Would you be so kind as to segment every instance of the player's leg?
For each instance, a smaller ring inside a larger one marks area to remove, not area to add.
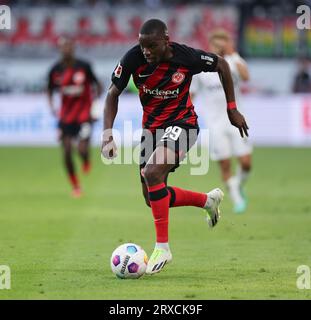
[[[220,123],[216,126],[210,126],[209,130],[210,138],[210,156],[212,160],[218,162],[222,179],[228,191],[230,197],[233,204],[234,209],[242,203],[243,199],[240,193],[238,179],[232,174],[231,161],[233,155],[231,135],[233,130],[231,129],[231,125],[227,123]]]
[[[230,178],[232,176],[231,165],[231,159],[229,158],[227,159],[222,159],[218,161],[219,166],[221,173],[222,180],[226,183]]]
[[[142,191],[143,196],[145,200],[146,205],[149,207],[150,207],[149,195],[148,188],[145,181],[143,174],[143,167],[140,172],[141,181]],[[165,185],[167,185],[167,176],[165,180]]]
[[[79,181],[77,176],[75,170],[73,159],[72,136],[66,134],[62,134],[62,141],[63,157],[64,163],[68,177],[72,187],[72,194],[74,197],[78,197],[81,195],[81,191]]]
[[[236,172],[236,176],[239,183],[239,188],[241,196],[242,196],[245,203],[245,209],[247,204],[247,199],[246,194],[244,188],[244,186],[249,177],[251,169],[252,163],[252,159],[251,154],[247,154],[239,157],[238,158],[239,165]]]
[[[82,161],[82,170],[85,174],[89,173],[91,169],[90,156],[90,139],[82,139],[84,140],[79,140],[78,147],[78,152],[80,157]]]
[[[148,189],[146,183],[142,181],[141,185],[142,187],[142,191],[145,201],[145,202],[148,207],[152,207],[150,205],[149,197],[149,194]]]
[[[156,232],[156,243],[155,248],[149,260],[147,267],[147,274],[151,274],[156,273],[162,270],[166,264],[172,260],[172,255],[170,251],[168,240],[169,208],[172,199],[174,198],[175,206],[190,205],[206,208],[210,211],[211,218],[210,226],[214,226],[217,222],[219,214],[218,206],[223,196],[221,189],[214,190],[209,194],[195,192],[174,187],[167,188],[165,181],[168,174],[176,165],[172,163],[176,157],[176,153],[170,149],[163,146],[158,146],[146,166],[143,173],[146,183],[146,188],[143,185],[143,192],[146,196],[146,189],[148,192],[148,200],[153,213]]]
[[[78,151],[79,155],[82,160],[82,168],[83,172],[87,174],[91,170],[90,153],[90,146],[91,128],[91,124],[87,122],[82,124],[81,123],[80,129],[78,135],[79,136]]]
[[[151,274],[156,273],[162,270],[166,264],[172,260],[172,256],[170,250],[168,242],[169,208],[170,196],[165,182],[168,174],[176,165],[176,153],[164,146],[157,146],[143,170],[142,174],[145,180],[145,184],[148,192],[148,198],[150,206],[152,210],[156,232],[156,243],[155,248],[148,262],[146,273]],[[147,191],[143,185],[143,192],[145,196]]]
[[[184,189],[169,185],[168,190],[170,197],[170,207],[189,206],[193,206],[206,209],[208,213],[207,218],[208,222],[211,227],[215,226],[219,217],[219,211],[218,206],[223,197],[222,191],[218,188],[211,191],[208,194]],[[164,155],[168,155],[172,158],[160,159],[160,161],[171,161],[168,163],[175,163],[168,172],[165,172],[165,185],[167,186],[168,173],[175,171],[179,164],[185,157],[190,148],[195,144],[198,134],[198,128],[183,128],[176,126],[172,126],[170,131],[166,129],[166,134],[156,143],[160,146],[164,145],[168,147]],[[145,162],[141,159],[140,173],[142,185],[142,189],[146,204],[150,207],[150,202],[148,188],[145,184]],[[152,159],[151,155],[156,158],[158,156],[154,153],[152,154],[148,153],[148,149],[145,142],[148,141],[148,135],[146,139],[142,139],[142,150],[147,150],[141,152],[141,158],[145,155],[151,159],[152,163],[154,163],[159,159]],[[149,145],[151,141],[151,137],[149,137]],[[148,165],[150,169],[150,160]],[[159,178],[159,174],[155,175]],[[169,131],[173,134],[168,134]],[[163,137],[167,138],[164,141]]]
[[[229,194],[234,206],[233,210],[236,212],[237,211],[241,210],[245,207],[244,200],[240,192],[240,184],[239,180],[236,176],[232,175],[231,164],[231,159],[222,159],[218,161],[218,162],[220,169],[222,178],[228,190]]]
[[[218,205],[221,200],[223,196],[222,191],[218,188],[213,190],[208,193],[197,192],[190,190],[183,189],[175,186],[167,186],[170,194],[170,207],[189,206],[193,206],[201,208],[207,209],[208,215],[209,225],[212,227],[217,223],[219,214]],[[180,162],[184,160],[188,151],[192,148],[192,146],[196,143],[199,132],[198,128],[182,128],[174,126],[171,132],[175,134],[176,139],[176,133],[179,133],[178,140],[174,142],[168,139],[167,142],[169,147],[174,149],[177,155],[176,167],[175,165],[174,170],[178,167]],[[168,135],[168,138],[174,138],[174,134],[172,137]],[[211,200],[215,198],[215,201]]]
[[[155,222],[157,243],[168,243],[168,219],[170,196],[166,184],[166,178],[171,169],[175,168],[176,156],[174,151],[164,146],[158,146],[148,161],[144,170],[144,178],[147,186],[149,202],[151,207]]]
[[[213,198],[213,194],[216,192],[218,197],[219,191],[215,191],[220,189],[216,188],[208,193],[202,193],[184,189],[174,186],[167,186],[167,182],[165,180],[165,184],[169,192],[170,200],[169,207],[192,206],[207,209],[212,206],[211,201],[207,201],[209,196]],[[141,181],[142,183],[142,192],[147,206],[151,208],[149,197],[149,193],[148,188],[145,181]],[[211,225],[212,227],[215,225]],[[212,218],[215,219],[215,217]]]
[[[244,185],[248,178],[251,170],[252,164],[252,158],[251,154],[246,154],[248,155],[245,155],[238,157],[239,165],[236,175],[239,177],[241,185]]]
[[[143,193],[145,197],[147,205],[150,204],[154,218],[156,230],[156,244],[155,249],[149,260],[147,268],[147,273],[151,274],[161,271],[165,264],[172,259],[168,243],[168,233],[169,211],[169,206],[195,206],[205,208],[209,211],[210,219],[209,225],[214,226],[217,222],[219,214],[218,206],[223,196],[222,190],[218,189],[213,190],[211,196],[204,193],[200,193],[175,187],[167,187],[166,182],[169,172],[175,169],[180,160],[179,154],[188,152],[189,146],[176,151],[176,139],[171,143],[164,141],[171,146],[158,145],[145,166],[141,172],[146,184],[146,188],[143,184]],[[148,190],[148,200],[146,198]],[[194,144],[192,143],[190,147]]]
[[[246,210],[247,204],[245,193],[243,187],[245,183],[248,178],[251,168],[251,159],[252,147],[249,140],[246,137],[242,139],[239,135],[239,133],[235,130],[232,135],[232,146],[234,155],[238,158],[239,165],[236,172],[235,178],[237,181],[239,192],[243,200],[240,204],[235,207],[235,213],[241,213]]]

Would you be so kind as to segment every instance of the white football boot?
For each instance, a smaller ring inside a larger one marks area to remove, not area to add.
[[[170,251],[165,249],[159,248],[155,248],[149,260],[147,265],[146,274],[150,274],[149,275],[160,272],[165,266],[168,263],[172,261],[172,255]]]
[[[207,212],[207,216],[206,217],[209,227],[212,228],[216,225],[220,217],[220,213],[219,206],[221,201],[223,200],[224,194],[222,190],[218,188],[216,188],[207,193],[207,201],[204,207],[204,208]]]

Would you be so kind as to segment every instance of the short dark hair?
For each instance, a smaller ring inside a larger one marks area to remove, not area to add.
[[[230,40],[230,36],[229,32],[224,29],[219,28],[212,31],[211,32],[208,38],[210,42],[211,41],[216,40],[218,39],[227,41]]]
[[[140,34],[143,34],[147,35],[155,33],[161,35],[168,35],[168,30],[166,24],[162,21],[158,19],[149,19],[151,20],[147,20],[142,26],[140,30]]]

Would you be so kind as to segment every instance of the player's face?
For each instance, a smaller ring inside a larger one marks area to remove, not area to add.
[[[64,40],[59,46],[60,51],[63,57],[72,57],[74,53],[74,46],[73,42],[69,40]]]
[[[147,35],[143,34],[139,34],[139,43],[144,56],[146,60],[149,64],[156,64],[162,61],[165,56],[167,52],[168,46],[169,44],[168,37],[155,34]]]
[[[227,41],[223,39],[216,39],[218,38],[214,39],[210,42],[210,51],[211,51],[221,56],[223,56],[225,54],[225,50],[227,46]]]

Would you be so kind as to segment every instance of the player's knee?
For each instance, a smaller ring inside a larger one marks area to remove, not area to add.
[[[231,169],[231,162],[229,161],[222,161],[221,164],[221,171],[225,174],[226,174],[230,173]]]
[[[249,162],[244,162],[246,163],[242,163],[241,167],[243,171],[249,172],[250,170],[251,172],[251,163]]]
[[[149,198],[148,196],[144,196],[146,205],[149,207],[151,207],[150,203]]]
[[[88,153],[84,150],[78,150],[79,156],[84,159],[85,158],[89,157],[88,156]]]
[[[65,163],[71,163],[72,161],[72,153],[70,149],[66,150],[65,148],[63,155],[63,156]]]
[[[222,170],[224,174],[230,174],[231,172],[231,166],[229,165],[225,165],[227,166],[222,167]]]
[[[82,156],[87,154],[88,153],[88,149],[87,146],[83,145],[78,145],[78,151],[81,156],[82,154]]]
[[[149,193],[145,183],[142,183],[142,191],[145,202],[148,207],[151,207],[149,199]],[[142,171],[144,170],[143,168]]]
[[[148,185],[153,185],[159,183],[160,183],[164,180],[162,178],[162,174],[160,171],[156,166],[148,165],[147,165],[144,170],[144,176],[146,181]]]
[[[69,152],[64,151],[63,156],[65,160],[72,158],[71,157],[71,153]]]

